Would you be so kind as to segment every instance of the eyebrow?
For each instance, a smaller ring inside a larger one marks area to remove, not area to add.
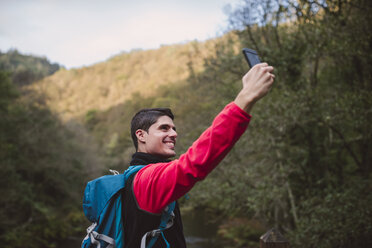
[[[174,126],[172,126],[168,124],[161,124],[159,127],[160,129],[165,128],[171,128],[176,131],[176,127]]]

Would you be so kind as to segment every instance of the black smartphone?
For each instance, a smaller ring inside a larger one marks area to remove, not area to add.
[[[248,63],[251,68],[255,65],[261,62],[256,51],[251,49],[245,48],[243,48],[242,51]]]

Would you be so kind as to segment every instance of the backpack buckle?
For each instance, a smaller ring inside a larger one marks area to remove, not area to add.
[[[160,235],[162,231],[160,229],[156,229],[156,230],[151,231],[150,235],[153,237],[158,236]]]
[[[87,233],[90,234],[94,229],[97,225],[97,223],[92,223],[87,229]]]

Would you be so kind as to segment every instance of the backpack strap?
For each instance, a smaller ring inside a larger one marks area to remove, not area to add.
[[[132,166],[128,166],[130,167],[124,171],[124,181],[126,182],[128,179],[132,174],[137,172],[144,167],[146,166],[143,165],[136,165]]]
[[[173,225],[173,221],[175,214],[174,215],[174,210],[176,203],[177,202],[172,202],[164,209],[162,213],[160,225],[159,225],[158,229],[153,230],[148,232],[144,234],[141,240],[141,247],[139,248],[151,248],[155,243],[161,234],[167,248],[171,247],[170,246],[164,235],[163,231],[164,231],[169,228]],[[150,241],[146,247],[146,241],[147,237],[153,237]]]

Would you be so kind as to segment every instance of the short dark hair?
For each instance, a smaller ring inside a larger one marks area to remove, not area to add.
[[[136,113],[132,119],[131,124],[131,134],[134,145],[136,149],[137,152],[138,148],[138,142],[136,134],[135,134],[138,129],[141,129],[147,132],[148,132],[150,126],[157,122],[158,118],[162,116],[167,116],[174,120],[174,116],[170,108],[147,108],[147,109],[143,109]]]

